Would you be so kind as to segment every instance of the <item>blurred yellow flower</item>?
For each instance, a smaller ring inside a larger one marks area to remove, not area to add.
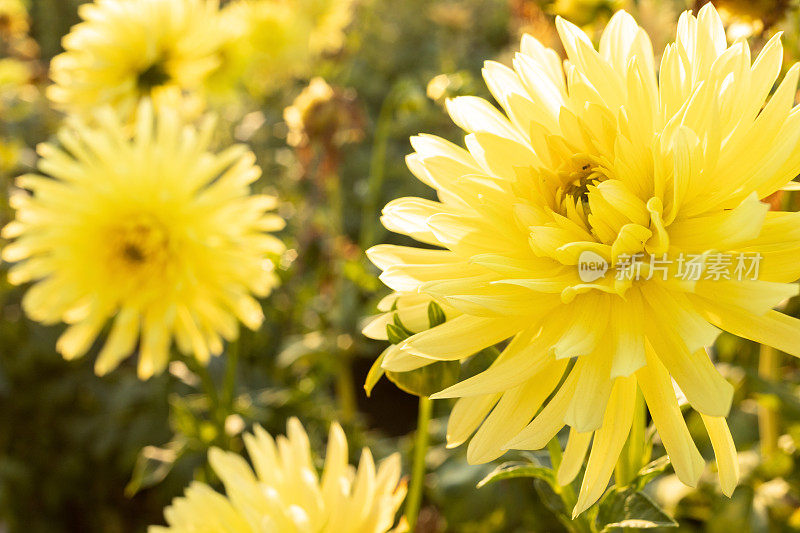
[[[0,173],[10,173],[16,169],[19,165],[26,148],[25,144],[21,140],[13,138],[11,139],[6,139],[0,138]]]
[[[26,4],[21,0],[0,0],[0,37],[7,39],[23,36],[29,31],[29,19]]]
[[[714,4],[718,10],[726,28],[729,39],[734,40],[741,37],[749,37],[753,35],[759,35],[779,22],[786,16],[793,4],[788,0],[716,0]],[[701,5],[709,2],[708,0],[698,0],[696,4]]]
[[[219,68],[210,75],[209,83],[213,91],[222,92],[227,88],[242,85],[254,96],[264,96],[280,87],[293,77],[307,74],[311,58],[310,39],[313,24],[293,3],[270,0],[241,0],[228,4],[222,11],[223,26],[229,37],[220,51]]]
[[[254,469],[239,455],[214,448],[209,452],[209,461],[224,485],[227,496],[222,495],[203,483],[193,482],[182,497],[178,498],[164,511],[168,527],[150,526],[149,533],[194,533],[199,531],[239,533],[254,533],[268,531],[287,533],[315,532],[320,533],[384,533],[393,528],[396,513],[405,496],[405,483],[400,480],[401,470],[399,453],[393,454],[376,467],[369,449],[363,449],[358,469],[348,464],[348,448],[345,434],[337,423],[333,423],[330,430],[324,467],[320,480],[315,468],[307,434],[296,417],[287,422],[287,437],[280,436],[275,439],[257,425],[253,434],[245,435],[245,443]]]
[[[356,0],[297,0],[297,8],[311,21],[313,28],[310,38],[311,50],[316,53],[334,52],[343,46],[346,35],[345,30],[352,20]]]
[[[66,51],[52,59],[50,76],[55,84],[48,88],[48,96],[59,108],[72,113],[86,113],[103,104],[110,104],[124,113],[132,113],[141,97],[151,97],[157,102],[166,93],[174,100],[174,94],[184,92],[200,96],[206,76],[218,66],[217,52],[227,34],[221,29],[217,0],[98,0],[79,6],[81,21],[61,41]]]
[[[252,296],[265,297],[277,281],[267,254],[281,252],[281,242],[266,232],[282,229],[283,220],[267,212],[277,204],[274,197],[250,194],[250,185],[261,175],[253,154],[239,144],[217,154],[208,150],[215,122],[208,116],[199,128],[183,125],[172,108],[162,108],[155,119],[151,102],[143,101],[137,112],[137,121],[132,129],[120,122],[109,107],[96,114],[97,126],[91,127],[75,116],[56,136],[60,145],[42,144],[38,146],[40,175],[22,175],[16,184],[32,193],[18,192],[10,199],[17,218],[4,228],[2,237],[15,240],[3,249],[2,259],[16,263],[7,274],[12,284],[33,283],[23,298],[24,311],[33,319],[48,325],[62,321],[70,325],[57,342],[57,350],[68,360],[84,355],[108,322],[114,322],[94,365],[98,375],[110,371],[135,350],[139,355],[138,374],[143,379],[162,372],[168,361],[173,338],[180,350],[203,363],[223,349],[222,339],[233,340],[238,336],[238,319],[251,329],[258,328],[263,318],[261,307]]]
[[[390,253],[377,253],[382,280],[393,290],[425,294],[464,313],[439,326],[410,337],[382,361],[386,370],[411,370],[441,360],[464,360],[485,347],[511,339],[491,368],[432,397],[459,398],[450,419],[448,445],[469,441],[468,458],[473,464],[493,460],[509,449],[539,449],[568,424],[571,434],[558,478],[563,484],[575,478],[592,443],[575,513],[583,512],[602,495],[631,428],[639,388],[679,479],[693,487],[705,465],[685,425],[673,387],[673,378],[694,410],[701,414],[714,447],[723,491],[731,495],[738,477],[735,449],[725,419],[732,401],[732,386],[719,374],[705,350],[723,330],[800,356],[800,321],[773,310],[782,300],[798,293],[800,220],[799,213],[770,212],[760,200],[787,185],[800,171],[800,108],[793,107],[800,66],[794,65],[765,104],[781,68],[782,46],[779,37],[772,38],[752,64],[746,41],[728,45],[718,12],[709,4],[696,17],[686,12],[680,17],[676,41],[668,46],[657,72],[649,37],[625,11],[610,20],[597,51],[582,30],[560,18],[556,22],[569,61],[526,35],[511,68],[487,61],[483,77],[505,114],[481,98],[461,97],[448,101],[450,117],[466,132],[466,149],[427,134],[411,138],[415,152],[406,159],[412,173],[437,191],[439,202],[407,197],[391,202],[384,211],[384,226],[438,249],[393,247]],[[739,260],[746,260],[747,272],[739,271]]]
[[[359,140],[363,135],[363,118],[359,108],[354,104],[355,92],[332,88],[321,78],[313,78],[293,102],[291,106],[284,109],[284,119],[288,127],[287,142],[290,146],[299,147],[306,146],[312,142],[319,142],[325,145],[332,143],[339,145]]]
[[[253,96],[262,97],[278,89],[295,77],[304,77],[309,74],[311,62],[323,53],[333,51],[342,46],[344,39],[344,30],[352,18],[353,0],[312,0],[240,0],[227,4],[222,10],[222,30],[227,35],[218,53],[219,65],[208,78],[207,85],[212,93],[222,96],[229,95],[230,91],[243,87]]]
[[[784,16],[788,9],[792,7],[790,0],[715,0],[714,5],[722,12],[735,16],[753,19],[760,19],[768,24],[772,24]],[[698,4],[710,3],[707,0],[700,0]]]
[[[310,138],[329,137],[326,132],[334,133],[337,127],[336,105],[334,101],[335,91],[321,78],[313,78],[309,84],[295,99],[291,105],[285,109],[283,115],[289,129],[287,137],[287,143],[292,146],[298,146],[309,143]]]
[[[6,121],[23,119],[31,110],[31,104],[41,95],[33,83],[33,74],[31,63],[8,57],[0,59],[0,112]]]
[[[623,0],[556,0],[549,10],[554,14],[565,18],[580,26],[586,26],[598,22],[598,18],[605,22],[609,16],[622,7]]]

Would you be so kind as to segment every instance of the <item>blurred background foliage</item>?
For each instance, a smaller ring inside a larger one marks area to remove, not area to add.
[[[92,373],[93,355],[66,363],[53,349],[60,327],[46,328],[26,320],[20,310],[21,290],[0,284],[0,532],[139,532],[162,519],[162,508],[194,478],[215,482],[204,460],[209,445],[241,450],[240,433],[257,422],[273,433],[282,432],[288,416],[300,416],[318,450],[331,420],[340,419],[348,434],[354,460],[361,445],[369,444],[379,457],[399,448],[409,458],[418,401],[382,379],[368,401],[362,387],[368,369],[384,346],[360,335],[360,326],[386,292],[362,251],[376,242],[401,241],[378,225],[379,209],[392,198],[432,194],[410,175],[403,162],[411,135],[427,131],[458,142],[462,137],[443,111],[445,98],[461,94],[489,96],[479,74],[484,59],[508,60],[524,31],[559,49],[553,22],[556,13],[572,19],[595,38],[615,9],[630,9],[653,38],[657,55],[672,36],[679,12],[703,3],[674,0],[360,0],[354,4],[342,47],[327,51],[270,94],[242,94],[219,103],[219,143],[246,142],[256,152],[265,174],[256,187],[277,194],[288,225],[281,235],[288,248],[277,267],[283,285],[262,303],[267,319],[259,332],[248,332],[209,367],[210,384],[188,360],[174,360],[168,374],[142,383],[135,377],[134,358],[103,379]],[[738,390],[730,421],[745,476],[731,501],[720,495],[712,471],[697,490],[684,488],[669,471],[646,488],[678,520],[680,531],[800,531],[800,383],[796,362],[781,357],[770,381],[759,368],[758,346],[724,335],[717,345],[719,365]],[[61,118],[43,97],[49,59],[61,51],[60,39],[77,20],[78,0],[28,0],[29,17],[16,11],[19,1],[0,0],[0,173],[5,198],[14,176],[33,169],[35,144],[52,136]],[[560,531],[562,527],[530,479],[515,479],[474,487],[497,464],[467,466],[463,449],[444,450],[445,417],[435,419],[419,532]],[[789,0],[720,0],[731,39],[747,35],[757,49],[776,31],[785,31],[789,64],[800,57],[800,10]],[[706,458],[712,455],[699,418],[688,421]],[[765,443],[759,433],[758,409],[775,414]],[[5,224],[10,214],[4,200],[0,214]]]

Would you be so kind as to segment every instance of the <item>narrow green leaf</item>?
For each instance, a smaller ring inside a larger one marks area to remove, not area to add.
[[[556,493],[552,484],[536,477],[533,481],[535,490],[539,496],[541,502],[563,522],[564,520],[571,521],[570,510],[566,509],[564,501],[560,495]]]
[[[143,489],[151,487],[161,482],[171,470],[174,464],[183,454],[186,449],[186,440],[179,435],[164,447],[148,446],[141,449],[136,461],[131,478],[124,490],[125,495],[130,498]]]
[[[646,529],[662,527],[678,527],[677,523],[668,515],[648,496],[643,492],[630,489],[620,491],[613,488],[600,503],[596,520],[597,531],[608,532],[616,528],[639,528]]]
[[[507,462],[500,465],[485,477],[477,484],[477,488],[480,488],[487,484],[506,479],[525,477],[541,479],[549,485],[554,487],[555,481],[555,477],[554,473],[551,469],[533,464],[516,461],[514,462]]]
[[[391,344],[399,344],[401,343],[410,336],[402,327],[394,324],[386,324],[386,330],[388,339]]]
[[[665,455],[650,462],[641,469],[637,475],[635,482],[636,487],[641,490],[652,480],[663,473],[670,464],[669,456]]]
[[[433,328],[446,322],[446,316],[442,308],[435,302],[431,301],[428,306],[427,310],[429,323],[429,327]]]
[[[399,313],[396,312],[393,317],[394,325],[398,327],[407,337],[414,335],[414,332],[407,328],[403,323],[400,318]]]

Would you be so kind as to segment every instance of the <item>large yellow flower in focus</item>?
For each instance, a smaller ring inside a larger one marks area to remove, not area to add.
[[[705,465],[685,425],[672,384],[674,378],[693,408],[701,414],[715,450],[723,491],[732,493],[738,476],[734,446],[725,421],[732,399],[732,386],[717,372],[704,348],[712,344],[722,329],[800,356],[800,322],[772,309],[799,290],[793,282],[800,276],[800,213],[769,212],[762,199],[787,185],[800,172],[800,110],[793,104],[800,66],[793,66],[765,105],[782,65],[780,37],[773,38],[752,63],[746,41],[728,46],[719,14],[709,4],[695,17],[685,12],[680,19],[676,41],[666,48],[658,74],[648,36],[625,11],[610,20],[597,51],[579,28],[561,18],[556,23],[569,60],[565,62],[528,35],[510,68],[488,61],[483,72],[488,86],[506,114],[479,98],[461,97],[448,102],[449,115],[466,133],[465,148],[426,134],[411,139],[416,152],[406,159],[413,174],[438,192],[439,201],[402,197],[384,208],[384,225],[437,249],[378,246],[369,252],[390,289],[424,293],[464,314],[411,337],[383,359],[385,369],[404,371],[437,361],[465,359],[485,347],[511,339],[491,368],[433,396],[459,399],[450,420],[449,445],[469,441],[468,458],[473,463],[491,461],[509,448],[538,450],[566,424],[572,429],[558,481],[572,481],[593,441],[575,512],[583,511],[602,495],[631,427],[637,389],[641,391],[679,479],[695,486]],[[758,279],[718,278],[719,258],[752,257],[748,272],[760,253]],[[590,280],[579,269],[582,256],[610,271]],[[700,279],[687,278],[683,261],[701,265]]]
[[[254,434],[245,436],[245,443],[255,471],[239,455],[214,448],[209,453],[210,463],[224,484],[227,496],[222,495],[203,483],[195,482],[187,489],[184,497],[178,498],[164,511],[168,527],[151,526],[150,533],[193,533],[201,531],[239,533],[279,532],[284,533],[385,533],[393,527],[396,513],[405,496],[405,483],[400,480],[401,471],[399,454],[395,453],[376,467],[369,449],[363,449],[358,469],[348,464],[348,449],[345,435],[340,426],[334,422],[330,430],[324,467],[321,478],[317,475],[307,436],[299,421],[293,417],[287,423],[287,437],[280,436],[274,439],[260,427],[255,428]]]
[[[86,113],[100,105],[109,104],[125,112],[132,112],[141,97],[174,99],[176,93],[188,93],[200,98],[206,76],[218,65],[217,51],[228,34],[221,29],[217,0],[98,0],[78,7],[82,22],[73,27],[62,43],[66,51],[52,59],[50,75],[55,84],[48,88],[48,96],[59,108],[72,113]]]
[[[57,350],[68,360],[85,354],[108,321],[114,322],[94,366],[99,375],[110,371],[135,350],[139,353],[138,373],[142,379],[161,372],[167,364],[173,339],[182,352],[193,355],[202,363],[223,350],[223,339],[232,340],[238,336],[238,320],[254,330],[263,320],[262,308],[253,296],[265,297],[277,281],[268,254],[281,252],[281,242],[266,232],[281,229],[284,221],[268,211],[276,205],[274,197],[250,194],[250,185],[261,175],[253,154],[240,144],[217,154],[208,150],[215,123],[209,118],[198,128],[183,125],[174,110],[163,108],[155,119],[148,100],[139,107],[133,133],[119,121],[109,107],[96,115],[97,127],[90,127],[75,118],[57,136],[60,146],[40,144],[38,169],[45,175],[20,176],[17,185],[32,192],[14,194],[11,202],[17,218],[4,228],[3,237],[16,239],[3,250],[3,260],[16,263],[8,273],[11,284],[34,283],[23,298],[23,308],[32,319],[49,325],[61,321],[70,325],[58,341]]]

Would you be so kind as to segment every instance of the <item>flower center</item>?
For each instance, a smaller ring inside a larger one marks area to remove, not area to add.
[[[558,180],[560,185],[556,194],[556,209],[563,215],[583,225],[588,227],[587,217],[590,212],[589,197],[592,188],[608,178],[596,161],[587,156],[576,155],[557,172]]]
[[[565,199],[578,203],[587,203],[588,199],[589,186],[596,185],[605,179],[604,175],[598,171],[593,169],[592,164],[587,162],[581,166],[579,171],[571,172],[567,178],[569,181],[564,191]]]
[[[170,247],[170,239],[165,226],[151,216],[135,216],[112,228],[110,232],[110,238],[115,257],[128,268],[139,268],[164,264],[166,262]]]
[[[163,59],[157,60],[146,69],[139,73],[137,80],[137,86],[141,92],[146,93],[155,88],[164,85],[170,80],[170,76],[165,67],[165,63]]]

